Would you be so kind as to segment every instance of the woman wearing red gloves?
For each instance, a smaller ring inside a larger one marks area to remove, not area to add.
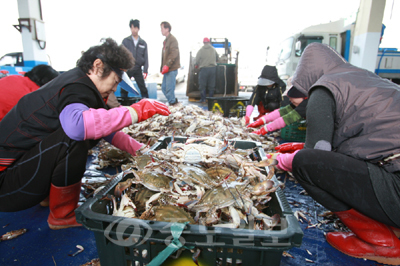
[[[263,116],[256,121],[252,123],[247,126],[253,128],[266,124],[266,125],[252,133],[259,135],[264,135],[269,132],[275,131],[280,129],[295,122],[305,119],[307,102],[308,102],[307,97],[293,86],[289,90],[287,94],[291,103],[288,105],[275,110]]]
[[[292,172],[296,179],[314,200],[335,213],[352,232],[329,232],[326,236],[327,240],[333,247],[350,256],[372,260],[385,264],[400,265],[400,190],[400,134],[398,118],[400,117],[400,90],[399,86],[368,71],[354,66],[345,61],[338,53],[328,46],[318,43],[312,43],[306,47],[298,65],[292,81],[296,88],[309,96],[307,111],[307,131],[305,148],[294,153],[278,154],[278,168]]]
[[[263,69],[261,75],[258,80],[257,85],[255,89],[250,98],[249,103],[246,107],[246,113],[241,122],[243,126],[248,125],[255,105],[259,106],[258,107],[259,116],[253,119],[257,119],[264,115],[268,112],[271,112],[276,109],[280,108],[282,99],[282,95],[286,88],[286,84],[279,78],[277,70],[275,66],[266,65]]]
[[[62,74],[36,91],[24,96],[0,123],[0,211],[19,211],[34,206],[49,196],[50,211],[48,222],[51,229],[59,229],[81,225],[76,222],[74,211],[78,203],[81,186],[81,179],[85,170],[88,150],[95,146],[102,137],[115,146],[132,154],[145,146],[119,130],[125,127],[145,120],[156,114],[169,115],[170,111],[165,104],[152,100],[143,100],[128,107],[118,107],[110,109],[106,105],[108,97],[115,90],[122,79],[129,81],[124,71],[133,67],[134,60],[130,52],[122,45],[118,46],[114,40],[106,39],[103,44],[92,47],[84,53],[77,63],[77,67]]]

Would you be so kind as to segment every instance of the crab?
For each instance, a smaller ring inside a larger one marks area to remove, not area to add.
[[[186,165],[185,164],[181,164],[179,165],[178,166],[178,171],[173,174],[174,178],[178,179],[185,182],[186,183],[193,186],[197,185],[201,187],[207,188],[209,189],[218,185],[218,183],[213,180],[207,173],[207,172],[198,167]]]
[[[144,211],[145,209],[145,203],[149,201],[149,200],[153,195],[157,193],[146,188],[142,188],[137,192],[135,193],[134,202],[136,204],[138,211]]]
[[[221,209],[224,214],[224,215],[229,216],[232,221],[233,222],[227,223],[223,223],[213,224],[219,222],[220,218],[216,217],[216,213],[215,208],[211,208],[209,211],[209,215],[206,216],[205,224],[207,225],[211,224],[215,227],[234,228],[238,228],[240,225],[241,218],[240,213],[235,207],[231,206],[227,208]]]
[[[266,180],[264,181],[259,183],[254,186],[251,192],[252,195],[256,196],[260,196],[264,195],[269,194],[276,191],[277,187],[274,187],[274,182],[271,180]]]
[[[112,200],[113,204],[113,216],[119,216],[131,218],[135,218],[136,216],[136,207],[128,195],[128,193],[125,193],[121,198],[120,204],[119,208],[117,208],[117,204],[114,196],[111,195]]]
[[[190,214],[185,211],[180,207],[173,205],[164,205],[160,206],[156,206],[142,213],[142,214],[139,219],[148,220],[168,222],[174,222],[181,223],[188,222],[191,224],[195,224],[195,222],[191,216],[190,215]]]
[[[246,183],[233,187],[224,188],[222,186],[208,190],[201,199],[201,200],[193,204],[188,206],[190,210],[196,212],[195,220],[199,220],[200,223],[204,223],[206,225],[216,225],[220,219],[216,212],[219,210],[228,207],[233,222],[221,225],[217,225],[223,227],[237,228],[240,224],[240,216],[235,207],[242,209],[245,205],[249,205],[247,197],[243,197],[239,194],[246,194],[245,190],[247,185]],[[200,213],[206,212],[206,215],[204,219],[200,219]],[[240,189],[236,189],[237,186]]]
[[[163,174],[155,172],[153,172],[150,170],[145,169],[141,171],[130,170],[134,175],[136,179],[131,181],[133,182],[131,183],[141,184],[151,191],[162,192],[168,192],[171,190],[170,187],[170,183],[171,179],[167,176]]]
[[[216,146],[201,143],[197,144],[192,142],[203,140],[207,141],[214,138],[198,138],[200,139],[190,140],[185,143],[175,143],[172,138],[172,142],[168,145],[166,153],[169,153],[173,155],[171,158],[174,162],[183,163],[181,162],[194,163],[203,162],[207,163],[218,162],[222,162],[222,160],[217,158],[227,149],[229,144],[228,141],[213,141],[214,144],[218,144]]]
[[[109,166],[110,166],[114,167],[123,163],[129,162],[129,160],[132,156],[127,152],[120,150],[109,144],[104,147],[104,148],[100,149],[100,151],[97,158],[99,166],[102,168]]]
[[[132,157],[133,165],[133,167],[138,168],[136,169],[140,170],[144,169],[146,165],[147,165],[151,162],[154,162],[154,159],[149,155],[142,155],[138,156]]]
[[[206,169],[206,173],[207,173],[209,177],[219,182],[223,181],[223,179],[225,179],[229,174],[229,178],[225,181],[227,182],[231,182],[234,181],[238,178],[234,171],[229,168],[221,166],[216,166]]]

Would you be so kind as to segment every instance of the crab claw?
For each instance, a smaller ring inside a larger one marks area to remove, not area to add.
[[[119,182],[116,186],[114,191],[114,195],[119,198],[120,197],[121,197],[123,191],[128,188],[132,185],[132,179],[127,179],[127,180],[123,182]]]

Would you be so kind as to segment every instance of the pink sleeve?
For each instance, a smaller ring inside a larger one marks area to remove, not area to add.
[[[94,109],[90,108],[90,109],[82,112],[84,124],[85,134],[85,139],[98,139],[109,135],[114,132],[118,131],[125,127],[130,125],[134,122],[129,109],[125,107],[117,107],[109,110],[103,109],[104,108]]]
[[[136,151],[140,149],[140,148],[145,145],[137,141],[131,137],[127,134],[122,132],[123,131],[119,131],[117,132],[116,132],[112,140],[111,144],[120,149],[129,153],[134,156],[136,156]]]
[[[275,110],[271,112],[267,115],[266,122],[267,123],[271,122],[275,120],[280,117],[281,117],[279,110],[280,109],[275,109]]]
[[[286,126],[286,125],[282,117],[280,117],[276,119],[272,122],[266,125],[268,132],[272,132],[282,128]]]
[[[252,113],[254,109],[255,108],[251,105],[248,105],[246,108],[246,115],[247,117],[251,117]]]

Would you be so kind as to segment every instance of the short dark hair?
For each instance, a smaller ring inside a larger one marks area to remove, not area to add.
[[[25,77],[27,77],[35,83],[40,87],[42,86],[53,79],[59,75],[59,72],[58,72],[50,66],[48,65],[38,65],[34,67],[29,71],[24,74]]]
[[[100,57],[104,59],[104,61],[102,60],[104,64],[103,74],[102,77],[106,77],[110,74],[112,70],[110,67],[121,69],[129,69],[133,68],[135,61],[130,51],[122,45],[118,45],[115,40],[111,38],[102,39],[102,45],[93,46],[83,53],[81,57],[77,62],[77,66],[83,71],[88,74],[90,69],[92,69],[94,61]]]
[[[139,28],[140,30],[140,21],[136,19],[135,20],[131,19],[129,25],[130,29],[132,26]]]
[[[169,31],[170,33],[172,28],[169,22],[164,21],[159,25],[161,25],[165,28],[169,29]]]

